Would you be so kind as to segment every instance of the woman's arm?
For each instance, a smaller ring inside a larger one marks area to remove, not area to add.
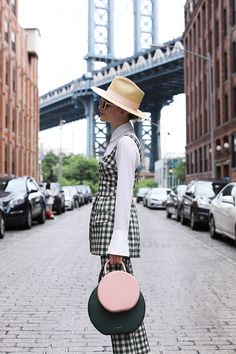
[[[133,197],[133,188],[135,177],[135,171],[140,162],[139,152],[137,146],[132,138],[125,136],[118,140],[115,158],[116,158],[117,170],[118,177],[117,182],[114,228],[110,244],[108,250],[109,258],[112,264],[121,262],[123,256],[129,257],[129,252],[128,235],[131,205]]]

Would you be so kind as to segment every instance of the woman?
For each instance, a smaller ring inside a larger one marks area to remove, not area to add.
[[[91,89],[101,97],[99,104],[100,117],[101,121],[110,123],[113,131],[110,142],[102,159],[99,164],[99,190],[92,209],[90,220],[90,250],[92,254],[101,256],[102,267],[108,258],[110,265],[110,270],[119,268],[119,264],[123,261],[131,274],[132,268],[130,257],[140,257],[140,244],[139,229],[136,209],[133,200],[133,188],[137,175],[141,160],[141,155],[140,144],[135,134],[130,120],[138,117],[147,118],[144,113],[138,109],[145,93],[130,80],[124,77],[115,77],[106,91],[96,87]],[[150,351],[143,323],[135,333],[111,336],[112,341],[113,353],[118,354],[132,353],[137,354],[144,354]]]

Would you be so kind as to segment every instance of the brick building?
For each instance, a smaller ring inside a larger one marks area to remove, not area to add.
[[[236,0],[188,0],[185,5],[185,22],[184,43],[185,49],[206,56],[209,52],[211,56],[212,79],[213,87],[213,106],[215,157],[215,174],[217,178],[221,178],[230,179],[236,182]],[[211,177],[211,131],[209,102],[208,69],[207,61],[192,54],[186,52],[185,57],[185,87],[187,107],[187,120],[186,124],[187,134],[186,154],[187,170],[187,180],[195,178],[204,178]]]
[[[0,176],[10,176],[31,175],[38,179],[38,142],[39,120],[39,106],[37,81],[38,69],[38,50],[37,48],[39,33],[37,29],[22,29],[19,25],[17,19],[17,12],[18,0],[0,0]]]

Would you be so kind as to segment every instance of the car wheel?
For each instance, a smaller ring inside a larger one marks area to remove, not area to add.
[[[5,234],[5,220],[2,213],[1,212],[0,219],[0,239],[4,238]]]
[[[42,207],[41,213],[38,219],[37,220],[39,224],[44,224],[46,220],[46,212],[45,207],[43,204]]]
[[[195,219],[195,216],[193,211],[191,211],[190,220],[190,226],[192,230],[197,230],[198,228],[198,224]]]
[[[184,210],[185,209],[181,208],[180,213],[180,220],[182,225],[186,225],[187,224],[187,220],[184,216]]]
[[[59,214],[61,214],[63,210],[62,211],[62,206],[61,201],[58,205],[57,210],[57,214],[61,215]]]
[[[180,222],[179,221],[181,220],[180,213],[179,209],[177,207],[176,212],[176,221]]]
[[[166,209],[166,217],[170,219],[172,215],[169,211],[167,207]]]
[[[209,229],[210,235],[212,239],[217,239],[219,236],[216,231],[215,228],[215,224],[214,217],[211,215],[209,222]]]
[[[24,224],[25,228],[26,229],[30,229],[32,226],[32,213],[30,208],[29,208],[26,214],[25,225]]]

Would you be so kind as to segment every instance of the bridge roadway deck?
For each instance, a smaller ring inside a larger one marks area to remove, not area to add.
[[[79,119],[83,119],[86,116],[85,107],[88,107],[88,100],[92,93],[90,86],[94,85],[106,89],[108,85],[116,74],[126,76],[138,84],[145,93],[144,99],[142,103],[142,110],[152,113],[172,101],[173,96],[184,92],[184,71],[183,67],[184,55],[183,47],[180,40],[169,44],[177,46],[168,50],[157,49],[153,48],[136,54],[135,56],[118,61],[102,68],[98,71],[93,72],[93,81],[84,80],[81,78],[77,79],[42,96],[40,102],[40,130],[58,126],[61,119],[65,120],[68,123]],[[95,101],[99,98],[94,94],[95,110],[96,115],[97,105]]]
[[[47,221],[45,225],[35,225],[30,231],[9,231],[4,239],[0,241],[0,308],[1,312],[0,329],[0,353],[48,353],[61,354],[67,352],[75,354],[111,353],[110,338],[97,333],[89,321],[86,308],[88,296],[96,283],[99,266],[99,259],[88,254],[88,227],[90,204],[72,212],[67,212],[53,220]],[[140,283],[147,302],[147,312],[145,322],[153,354],[176,354],[180,352],[188,354],[232,354],[236,352],[236,252],[231,243],[210,240],[208,232],[204,231],[193,232],[173,220],[167,220],[163,211],[149,210],[138,204],[138,210],[142,235],[142,258],[133,262],[136,276]]]

